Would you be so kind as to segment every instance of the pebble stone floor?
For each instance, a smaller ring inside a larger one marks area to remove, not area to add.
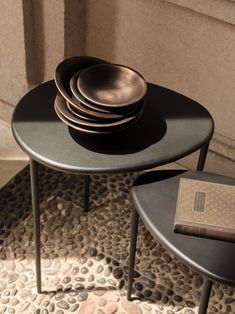
[[[155,240],[140,222],[134,288],[135,301],[129,303],[126,298],[128,256],[130,235],[130,217],[132,205],[129,191],[132,183],[138,173],[132,174],[92,176],[90,206],[92,211],[88,213],[82,213],[83,201],[83,177],[62,173],[40,166],[40,191],[42,262],[42,277],[43,293],[39,295],[36,291],[34,256],[33,223],[30,194],[29,170],[28,166],[0,190],[0,313],[34,313],[41,314],[54,313],[59,314],[68,313],[91,314],[163,314],[197,314],[203,281],[202,277],[174,257]],[[230,287],[215,283],[213,287],[208,313],[235,313],[235,290]]]

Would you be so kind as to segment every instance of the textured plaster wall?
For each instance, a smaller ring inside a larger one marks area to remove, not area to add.
[[[0,98],[14,105],[16,102],[27,90],[26,70],[25,63],[25,53],[23,17],[22,1],[9,0],[7,1],[1,0],[0,37]]]
[[[231,0],[200,0],[196,1],[176,0],[65,0],[20,0],[1,1],[0,64],[1,75],[0,80],[0,99],[15,105],[26,91],[46,80],[53,78],[55,68],[58,62],[64,58],[76,55],[91,55],[103,58],[113,62],[125,64],[133,67],[139,71],[150,81],[178,91],[202,103],[213,115],[216,125],[216,134],[211,146],[213,150],[234,160],[235,142],[235,22],[235,2]]]
[[[229,23],[235,25],[235,1],[233,0],[179,0],[165,0],[167,1],[190,9],[196,12],[202,13],[214,18],[216,18]]]
[[[23,0],[24,24],[24,34],[26,66],[27,76],[27,80],[30,87],[40,84],[43,81],[53,78],[54,70],[58,62],[62,60],[64,56],[64,1],[50,0],[51,1],[43,0],[38,1],[34,0],[30,1]]]
[[[89,0],[87,5],[86,20],[86,53],[105,58],[111,61],[127,64],[137,69],[150,81],[176,90],[199,101],[211,112],[215,119],[217,132],[228,137],[235,139],[235,27],[231,24],[164,1],[148,0],[142,1],[138,0],[128,1],[122,0],[111,2],[107,0],[93,1]]]
[[[0,80],[0,99],[11,104],[15,105],[18,101],[29,89],[43,81],[53,78],[54,69],[57,63],[64,58],[64,1],[60,0],[39,0],[24,0],[20,1],[10,0],[7,1],[1,0],[0,37],[0,69],[1,73]]]

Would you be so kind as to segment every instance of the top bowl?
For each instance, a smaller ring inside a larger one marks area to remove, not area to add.
[[[101,64],[89,67],[82,71],[78,78],[77,82],[77,86],[82,95],[90,101],[94,103],[102,106],[113,107],[122,107],[129,106],[143,98],[147,90],[147,85],[145,80],[139,73],[132,69],[128,67],[120,65],[106,63],[108,64]]]

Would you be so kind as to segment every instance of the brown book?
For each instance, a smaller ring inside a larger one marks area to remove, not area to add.
[[[180,180],[178,192],[175,218],[174,225],[174,231],[181,233],[231,241],[235,241],[235,186],[185,178],[181,178]]]

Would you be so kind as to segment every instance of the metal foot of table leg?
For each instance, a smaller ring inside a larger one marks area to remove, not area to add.
[[[31,189],[32,201],[32,205],[34,220],[34,229],[35,251],[35,256],[36,272],[36,276],[37,292],[40,293],[42,292],[41,287],[41,263],[40,242],[40,219],[39,202],[39,198],[38,177],[38,165],[36,161],[31,158],[30,159],[30,173]]]
[[[199,156],[197,165],[197,169],[198,171],[202,171],[204,168],[207,155],[209,146],[209,142],[206,144],[201,148]]]
[[[90,181],[90,177],[89,175],[85,175],[84,178],[84,211],[87,212],[89,211],[89,191]]]
[[[212,281],[205,278],[204,281],[203,289],[201,298],[200,303],[199,312],[197,313],[202,314],[206,314],[207,312],[208,305],[210,297],[212,287],[213,283]]]
[[[131,235],[130,248],[129,264],[128,279],[127,298],[127,300],[131,300],[132,289],[134,270],[135,260],[136,246],[138,229],[139,217],[139,215],[135,208],[133,206],[132,215]]]

